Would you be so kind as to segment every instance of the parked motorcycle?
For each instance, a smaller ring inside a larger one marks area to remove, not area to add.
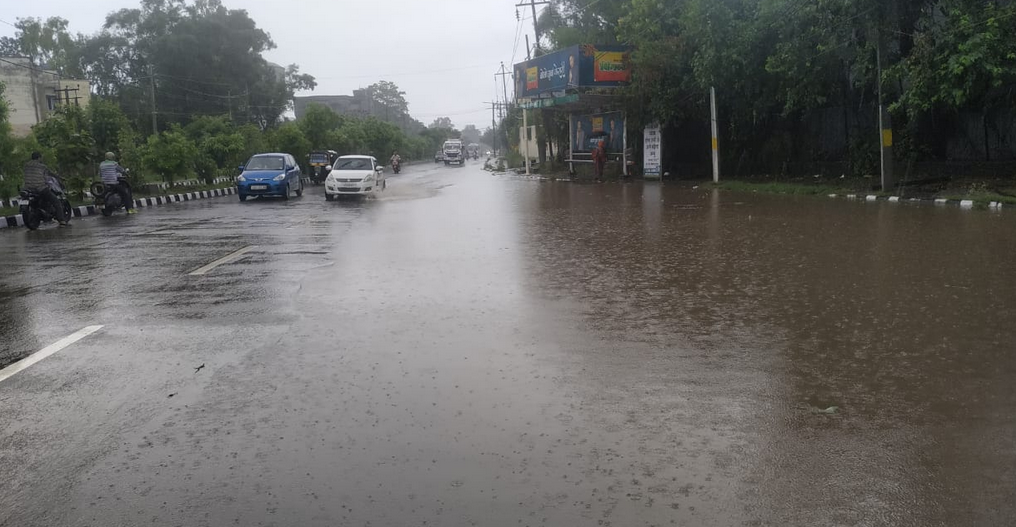
[[[101,211],[102,215],[107,217],[119,210],[126,210],[127,206],[117,189],[102,182],[94,182],[90,189],[92,194],[95,207]],[[123,177],[119,177],[118,180],[119,185],[126,187],[130,195],[131,186],[128,180]]]
[[[39,199],[39,195],[35,192],[27,190],[21,190],[20,195],[21,199],[20,212],[26,227],[31,230],[35,230],[39,228],[42,223],[48,223],[57,220],[56,212],[51,206],[43,206]],[[56,197],[63,210],[65,218],[69,221],[72,216],[72,211],[70,203],[66,196],[62,187],[57,181],[53,180],[48,182],[51,190]]]

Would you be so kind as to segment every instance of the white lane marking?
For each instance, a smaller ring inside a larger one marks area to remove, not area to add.
[[[102,329],[105,326],[99,325],[86,327],[46,347],[14,364],[0,371],[0,383],[44,359]]]
[[[241,258],[257,247],[253,246],[247,246],[195,270],[188,274],[191,276],[203,276],[217,267],[225,264],[233,262]]]

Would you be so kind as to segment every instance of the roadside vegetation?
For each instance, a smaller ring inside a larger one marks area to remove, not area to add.
[[[989,177],[1016,177],[1016,137],[1012,133],[1016,74],[1016,3],[974,0],[669,0],[554,0],[539,18],[543,53],[585,43],[631,44],[632,85],[623,92],[629,135],[636,158],[640,155],[641,129],[651,122],[661,123],[664,133],[664,169],[676,173],[675,166],[709,166],[709,89],[717,88],[722,164],[725,177],[768,177],[775,180],[789,176],[860,177],[879,173],[878,103],[881,98],[892,118],[894,162],[899,179],[911,182],[945,175],[956,179],[973,175],[969,165],[980,163]],[[529,116],[539,124],[538,139],[567,144],[568,126],[561,113],[536,111]],[[513,114],[505,124],[511,129],[517,117]]]
[[[303,164],[312,150],[327,149],[345,153],[373,154],[384,163],[395,150],[406,160],[429,158],[447,138],[460,135],[447,121],[417,133],[407,133],[397,125],[374,118],[343,117],[322,106],[311,106],[300,121],[289,120],[294,92],[315,89],[315,78],[301,73],[298,64],[281,67],[267,63],[262,54],[276,45],[244,10],[227,8],[218,0],[143,0],[138,8],[110,12],[102,28],[93,35],[70,34],[67,21],[59,17],[18,19],[16,36],[0,38],[0,55],[23,56],[67,78],[89,79],[95,93],[87,106],[61,105],[52,117],[35,127],[27,137],[14,138],[8,120],[8,107],[0,83],[0,200],[16,196],[21,184],[22,168],[33,151],[41,151],[47,164],[62,176],[71,195],[78,198],[97,176],[97,167],[106,151],[114,152],[122,165],[131,169],[132,183],[140,191],[146,183],[199,179],[208,182],[216,178],[237,176],[237,167],[254,153],[273,151],[290,153]],[[367,88],[377,104],[401,112],[409,110],[404,95],[394,83],[381,81]]]

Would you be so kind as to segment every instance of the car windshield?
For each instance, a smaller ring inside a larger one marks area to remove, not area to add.
[[[353,158],[351,159],[342,159],[338,160],[332,170],[370,170],[372,169],[370,160],[361,158]]]
[[[244,170],[284,170],[284,161],[282,157],[272,156],[260,156],[251,158]]]

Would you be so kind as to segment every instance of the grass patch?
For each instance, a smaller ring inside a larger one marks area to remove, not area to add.
[[[736,181],[722,181],[712,185],[716,188],[733,191],[793,195],[821,195],[855,193],[855,191],[847,188],[836,186],[816,184],[789,183],[777,182],[748,182]]]
[[[0,207],[0,217],[12,216],[20,213],[20,207]]]

